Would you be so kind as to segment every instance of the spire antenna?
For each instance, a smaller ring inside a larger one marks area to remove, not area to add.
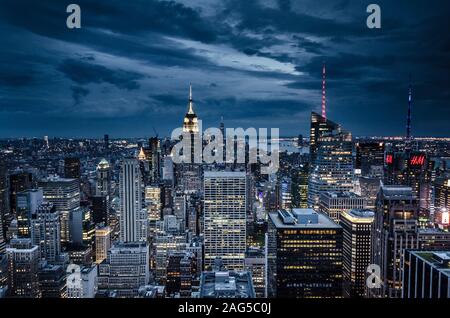
[[[189,106],[188,113],[190,114],[194,114],[193,105],[192,90],[192,86],[190,83],[189,88]]]
[[[326,119],[326,66],[324,62],[323,66],[322,75],[322,116],[325,121]]]
[[[406,136],[407,140],[410,140],[411,138],[411,121],[412,103],[412,82],[411,75],[409,76],[409,80],[408,99],[408,108],[407,119],[406,132]]]

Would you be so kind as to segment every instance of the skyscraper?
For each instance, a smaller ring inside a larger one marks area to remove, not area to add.
[[[414,196],[412,188],[403,186],[382,186],[378,195],[376,207],[375,219],[373,224],[372,239],[373,252],[372,257],[372,263],[380,266],[382,286],[380,290],[371,290],[372,294],[376,296],[401,297],[402,279],[403,254],[406,249],[415,248],[417,245],[418,221],[418,199]]]
[[[61,251],[60,222],[59,213],[51,203],[46,202],[38,206],[31,219],[31,237],[33,245],[39,246],[40,257],[51,263],[54,263],[58,261]]]
[[[344,297],[365,297],[366,276],[366,272],[371,260],[371,234],[372,224],[374,220],[374,212],[365,210],[353,210],[341,213],[341,220],[340,224],[343,229],[343,261]]]
[[[104,226],[106,227],[102,227],[96,228],[95,233],[95,259],[97,264],[100,264],[103,260],[107,258],[107,254],[109,250],[111,247],[111,230],[109,226]]]
[[[372,167],[383,167],[384,163],[384,158],[385,144],[382,142],[362,141],[355,144],[356,155],[355,160],[355,168],[360,170],[362,176],[374,176]],[[376,175],[376,177],[382,177],[382,175]],[[376,171],[383,171],[380,169]]]
[[[151,154],[150,162],[150,179],[152,183],[157,183],[160,179],[161,169],[160,164],[161,166],[161,156],[160,141],[157,137],[153,137],[149,139],[149,146]]]
[[[327,191],[348,192],[353,191],[353,175],[352,138],[351,133],[343,130],[338,126],[328,120],[324,122],[322,117],[313,116],[311,120],[318,120],[318,123],[312,122],[311,126],[316,128],[311,128],[311,145],[310,154],[312,159],[308,187],[308,205],[315,209],[319,208],[319,202],[320,194]]]
[[[97,166],[96,171],[97,178],[96,183],[96,195],[99,196],[109,196],[110,194],[111,180],[111,169],[109,163],[106,159],[102,159]]]
[[[267,260],[268,272],[267,276],[268,292],[268,297],[289,298],[343,298],[342,273],[342,227],[336,224],[324,214],[315,212],[311,209],[293,209],[292,212],[284,210],[269,213]]]
[[[338,129],[339,125],[330,120],[329,120],[314,112],[311,113],[310,137],[310,162],[313,163],[316,157],[318,146],[318,142],[319,138],[326,134]]]
[[[39,187],[42,187],[43,191],[44,201],[52,203],[54,207],[60,214],[61,230],[61,240],[63,244],[70,242],[70,214],[76,209],[80,207],[80,191],[78,179],[71,179],[61,178],[57,176],[50,176],[50,177],[39,182]]]
[[[32,188],[33,184],[33,177],[31,173],[26,171],[21,170],[17,170],[9,175],[9,198],[10,210],[13,217],[16,213],[16,195],[20,192]],[[4,220],[4,222],[6,221],[8,220]]]
[[[120,184],[120,188],[119,192],[120,198],[120,240],[123,242],[132,242],[145,241],[147,238],[147,219],[146,210],[142,208],[141,179],[139,164],[138,160],[134,159],[124,159],[121,164],[120,176],[119,180]]]
[[[38,271],[39,269],[39,247],[31,244],[31,239],[11,239],[10,246],[7,250],[9,269],[8,267],[9,277],[9,292],[11,296],[30,298],[39,298],[41,295],[39,287]]]
[[[17,210],[18,234],[19,237],[30,237],[30,232],[31,220],[32,216],[36,211],[39,206],[43,201],[43,193],[42,189],[30,189],[18,193],[16,198],[17,202]]]
[[[204,262],[205,268],[213,265],[216,258],[221,258],[225,267],[230,270],[240,270],[244,268],[245,253],[246,247],[246,176],[245,172],[208,171],[204,175],[204,230],[203,228],[205,253]]]

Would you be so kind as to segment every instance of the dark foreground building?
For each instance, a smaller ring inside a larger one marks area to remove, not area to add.
[[[342,271],[342,254],[343,236],[342,227],[336,224],[328,217],[311,209],[293,209],[292,212],[284,210],[269,213],[268,248],[268,296],[282,298],[343,298]]]

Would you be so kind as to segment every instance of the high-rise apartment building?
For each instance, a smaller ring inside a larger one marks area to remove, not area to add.
[[[204,257],[204,264],[205,268],[213,265],[216,258],[221,258],[225,267],[230,270],[239,270],[244,268],[245,253],[246,247],[246,176],[245,172],[209,171],[204,173],[204,222],[203,227],[205,256]]]

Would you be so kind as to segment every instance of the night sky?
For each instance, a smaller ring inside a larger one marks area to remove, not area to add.
[[[411,73],[413,86],[413,136],[450,136],[449,86],[450,82],[450,2],[446,0],[327,1],[321,0],[234,0],[126,1],[122,0],[88,1],[0,0],[0,137],[50,136],[77,137],[100,137],[107,132],[112,137],[145,137],[153,135],[153,126],[162,136],[181,125],[187,106],[189,83],[193,85],[195,109],[205,128],[219,125],[221,115],[228,127],[279,127],[282,135],[308,134],[310,111],[320,111],[322,62],[327,64],[327,97],[328,117],[341,124],[355,135],[405,135],[409,77]],[[380,30],[368,29],[366,25],[368,3],[378,3],[382,10],[382,26]],[[77,2],[81,8],[81,29],[67,29],[66,24],[66,5]]]

